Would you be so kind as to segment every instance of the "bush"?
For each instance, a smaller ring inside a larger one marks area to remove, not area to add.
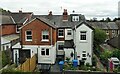
[[[92,65],[95,66],[96,66],[97,62],[95,55],[92,57]]]
[[[5,55],[5,51],[2,51],[2,67],[6,66],[9,62],[6,54]]]

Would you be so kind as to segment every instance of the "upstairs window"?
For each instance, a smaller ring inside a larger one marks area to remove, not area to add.
[[[71,30],[67,30],[67,35],[72,35],[72,34]]]
[[[26,31],[26,41],[32,41],[32,32],[33,31],[30,30]]]
[[[80,34],[80,40],[86,40],[86,31],[81,31]]]
[[[58,32],[58,37],[64,37],[64,30],[63,29],[59,29]]]
[[[79,21],[79,16],[72,16],[72,21]]]
[[[49,31],[48,30],[44,30],[43,32],[42,30],[42,41],[49,41]]]

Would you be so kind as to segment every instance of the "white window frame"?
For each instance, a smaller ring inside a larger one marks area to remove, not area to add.
[[[64,29],[58,29],[58,35],[59,38],[63,38],[64,36]],[[59,36],[60,31],[59,33],[59,31],[62,30],[63,32],[63,36]]]
[[[80,31],[80,34],[79,36],[80,36],[80,37],[79,37],[80,41],[85,41],[87,40],[87,31]],[[81,40],[81,35],[85,35],[86,37],[86,39],[84,40],[82,38]],[[83,34],[81,32],[82,32],[86,32]]]
[[[82,55],[82,59],[87,59],[87,54],[86,51],[82,51]],[[83,55],[86,55],[85,58]]]
[[[50,56],[50,49],[49,48],[41,48],[41,52],[40,50],[41,54],[41,56],[46,56]],[[45,55],[42,55],[42,51],[46,52],[45,53]],[[47,55],[47,49],[49,50],[49,54]]]
[[[42,33],[42,41],[49,41],[49,36],[49,31],[48,30],[43,30]],[[43,39],[43,35],[48,35],[48,39]],[[44,34],[44,31],[47,31],[48,33],[46,34]]]
[[[80,17],[78,16],[72,16],[72,21],[79,21]]]
[[[57,49],[60,50],[64,50],[64,48],[63,46],[63,49],[59,49],[59,45],[63,45],[64,46],[64,42],[57,42]]]
[[[20,29],[21,25],[16,25],[16,33],[20,33],[19,27]]]
[[[26,42],[27,41],[32,41],[32,39],[27,39],[27,36],[31,36],[32,38],[32,30],[29,30],[25,31]],[[31,31],[31,35],[27,35],[27,31]]]
[[[68,31],[67,29],[67,35],[70,36],[72,35],[72,30],[69,29]],[[71,35],[68,34],[69,33],[71,33]]]

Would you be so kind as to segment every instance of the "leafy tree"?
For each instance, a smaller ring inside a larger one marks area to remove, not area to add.
[[[112,54],[112,52],[108,50],[105,51],[101,53],[103,54],[100,55],[100,59],[103,65],[106,66],[108,65],[108,58],[111,58]]]
[[[94,45],[97,46],[104,42],[107,37],[106,33],[104,31],[97,28],[96,30],[95,28],[94,41]]]
[[[118,49],[114,49],[112,53],[112,57],[118,57],[116,58],[120,59],[120,50]]]
[[[105,21],[107,22],[111,22],[111,20],[108,16]]]

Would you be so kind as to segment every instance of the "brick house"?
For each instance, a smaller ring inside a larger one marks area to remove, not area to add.
[[[20,36],[21,40],[18,46],[18,47],[21,46],[22,48],[22,50],[29,49],[30,49],[31,53],[31,57],[33,54],[37,54],[38,56],[38,64],[54,64],[56,60],[57,59],[61,60],[65,60],[66,58],[70,56],[71,59],[72,61],[73,59],[84,60],[81,58],[86,58],[84,59],[85,63],[89,62],[88,63],[92,64],[91,61],[92,55],[92,51],[93,45],[92,47],[93,42],[92,38],[93,28],[89,27],[88,23],[86,23],[84,15],[78,14],[72,14],[68,15],[67,10],[65,9],[62,15],[52,15],[52,12],[51,12],[47,15],[33,15],[31,20],[24,25],[20,28]],[[83,53],[79,53],[78,51],[84,51]],[[74,57],[69,55],[71,55],[72,52],[74,55]],[[90,46],[89,47],[88,49],[86,45]],[[82,43],[81,41],[86,41]],[[78,43],[75,42],[78,41]],[[80,48],[81,47],[83,48]],[[69,53],[66,53],[67,52]]]
[[[94,29],[97,28],[98,28],[106,32],[107,36],[107,40],[108,40],[119,35],[119,29],[118,25],[114,22],[89,22],[90,26],[94,28]]]

